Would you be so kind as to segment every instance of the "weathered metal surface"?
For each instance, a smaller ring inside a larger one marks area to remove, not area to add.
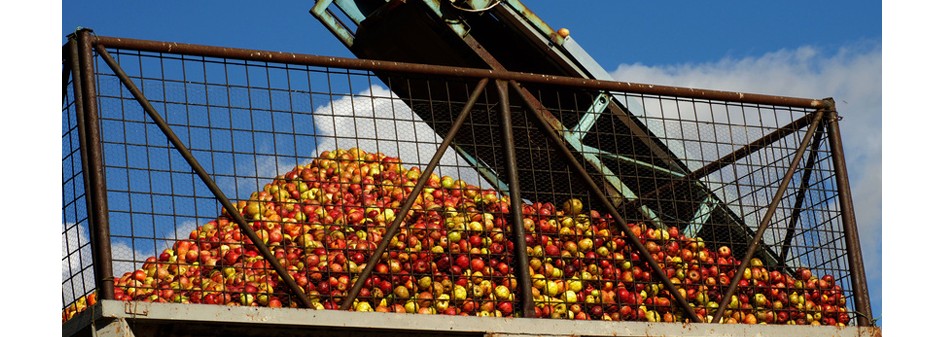
[[[101,324],[91,328],[95,330],[95,337],[135,337],[136,335],[126,319],[122,318],[115,319],[106,321]]]
[[[354,36],[350,30],[331,12],[327,9],[334,0],[318,0],[309,11],[314,17],[318,19],[344,44],[349,47],[354,43]]]
[[[516,12],[541,32],[552,43],[560,45],[564,42],[564,37],[557,33],[557,31],[538,17],[536,13],[535,13],[518,0],[509,0],[504,3]]]
[[[725,157],[719,159],[715,162],[711,163],[705,167],[689,174],[684,174],[687,172],[682,170],[682,173],[673,174],[678,178],[681,174],[683,177],[679,180],[683,181],[690,180],[686,178],[696,179],[694,177],[705,173],[709,173],[713,171],[719,167],[726,165],[726,162],[730,160],[734,161],[738,158],[746,156],[751,153],[758,148],[765,146],[766,144],[761,143],[766,143],[769,144],[776,141],[782,137],[786,135],[791,134],[796,132],[801,128],[797,125],[809,125],[804,123],[809,123],[812,118],[810,115],[808,115],[796,121],[790,125],[781,128],[773,132],[766,135],[761,139],[757,140],[757,141],[747,145],[743,148]],[[543,109],[540,104],[523,104],[523,99],[519,98],[515,103],[519,105],[515,109],[521,109],[523,105],[532,108],[537,108],[542,110],[535,112],[539,117],[538,120],[542,120],[541,116],[548,113],[548,111]],[[579,123],[578,129],[584,130],[589,128],[589,125],[597,122],[595,118],[592,122],[590,119],[594,116],[590,116],[587,123]],[[426,67],[431,67],[431,66],[419,64],[421,65],[413,65],[419,67],[416,69],[417,73],[424,73],[431,70],[428,68],[420,69]],[[553,130],[549,131],[547,135],[561,135],[562,129],[560,128],[553,128]],[[137,318],[141,318],[144,313],[137,311],[133,311]],[[567,144],[565,144],[563,152],[570,154],[573,151],[569,151]],[[513,82],[513,86],[518,92],[523,89]],[[841,163],[834,166],[845,167],[841,157],[839,162]],[[487,79],[492,77],[488,76],[484,76],[480,81],[481,84]],[[852,208],[844,208],[843,211],[852,213]],[[574,144],[570,144],[572,147],[581,149],[582,147]],[[703,199],[700,197],[699,199],[695,199],[696,201],[711,200],[710,198]],[[838,174],[838,179],[843,180],[845,183],[847,178],[845,176],[841,179]],[[539,129],[536,125],[532,124],[531,128]],[[764,230],[759,230],[757,235],[761,235]],[[100,50],[104,51],[103,45],[99,45]],[[107,52],[101,52],[99,53],[107,56]],[[698,220],[698,216],[693,216],[694,220]],[[489,74],[496,74],[496,71],[493,71]],[[549,137],[560,140],[559,137]],[[504,69],[500,69],[499,72],[504,72]],[[577,111],[580,113],[584,113],[583,109],[582,111]],[[575,167],[579,167],[583,165],[575,165]],[[860,268],[862,264],[862,260],[860,260]],[[859,318],[857,324],[861,324]],[[840,138],[838,132],[836,137]],[[87,184],[88,187],[94,184]],[[599,84],[605,82],[595,82]],[[643,198],[646,198],[646,194],[644,194]],[[696,214],[697,215],[701,214],[698,211]],[[850,264],[855,266],[855,262]],[[866,325],[870,324],[868,320]],[[651,164],[643,162],[643,164]],[[521,73],[513,73],[516,74],[523,74]],[[507,171],[513,171],[508,169],[507,169]],[[473,73],[472,69],[470,73]],[[524,101],[528,101],[526,98]],[[594,111],[598,111],[595,108]],[[674,167],[673,170],[677,170]],[[842,148],[841,151],[841,156],[842,154]],[[586,152],[584,151],[578,151],[581,152]],[[836,156],[834,159],[837,160]],[[844,223],[847,224],[846,220]],[[855,220],[854,223],[854,228],[855,226]],[[508,107],[506,105],[506,110]],[[81,137],[84,139],[86,137]],[[862,285],[865,287],[865,284]],[[857,249],[858,252],[858,246]]]
[[[533,295],[530,290],[532,289],[532,282],[529,270],[529,260],[526,248],[525,232],[523,220],[521,190],[518,177],[516,153],[511,112],[509,105],[508,82],[504,81],[497,81],[496,85],[499,93],[500,117],[500,123],[508,175],[510,207],[514,242],[515,246],[516,274],[519,281],[519,287],[523,302],[522,307],[525,317],[535,317],[535,307]]]
[[[104,156],[95,84],[95,68],[93,50],[95,44],[90,30],[84,29],[76,33],[78,47],[77,52],[79,64],[79,77],[73,81],[81,82],[79,88],[81,92],[82,110],[76,112],[83,117],[84,137],[81,142],[81,146],[85,148],[83,156],[84,175],[88,182],[87,197],[90,201],[89,215],[91,239],[93,254],[95,281],[96,288],[100,290],[99,299],[114,299],[114,281],[108,209],[107,186],[105,177]]]
[[[524,318],[508,318],[430,315],[295,309],[159,303],[142,303],[150,314],[145,317],[125,313],[121,301],[102,301],[94,310],[101,313],[96,323],[114,319],[125,319],[137,337],[157,335],[156,331],[177,336],[199,335],[192,331],[199,330],[203,336],[297,336],[326,335],[399,336],[403,335],[478,336],[710,336],[770,336],[851,337],[882,336],[881,329],[876,327],[845,327],[737,324],[618,322],[558,320]],[[75,333],[64,328],[63,336],[89,336],[89,331]]]
[[[856,318],[858,325],[874,325],[863,259],[858,233],[858,229],[854,212],[852,196],[838,122],[839,118],[832,99],[827,101],[830,106],[827,113],[827,133],[831,151],[833,167],[836,173],[842,221],[848,253],[847,257],[851,272],[854,297],[854,304],[858,314]]]

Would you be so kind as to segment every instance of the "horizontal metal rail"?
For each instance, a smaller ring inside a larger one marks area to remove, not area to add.
[[[752,104],[771,105],[808,109],[819,109],[828,106],[823,100],[815,99],[680,87],[624,82],[610,81],[517,72],[385,61],[336,57],[224,47],[134,39],[97,36],[93,42],[107,48],[131,49],[150,52],[225,58],[236,58],[249,61],[272,62],[300,65],[334,67],[373,71],[388,71],[429,75],[496,79],[537,84],[567,86],[598,90],[605,90],[650,95],[667,96],[720,101],[735,101]]]

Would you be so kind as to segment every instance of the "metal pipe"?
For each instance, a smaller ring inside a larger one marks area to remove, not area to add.
[[[237,223],[243,233],[259,251],[260,255],[268,262],[306,308],[314,309],[313,305],[303,289],[296,283],[294,279],[279,262],[269,250],[268,246],[258,237],[240,213],[220,189],[188,149],[133,82],[102,45],[98,44],[96,48],[103,60],[108,65],[138,102],[149,116],[165,135],[175,148],[187,162],[224,208]]]
[[[86,196],[85,199],[87,212],[95,209],[93,205],[90,191],[92,186],[89,180],[91,169],[89,168],[88,149],[85,121],[84,115],[86,112],[83,101],[82,79],[78,48],[75,34],[71,34],[67,43],[68,53],[66,60],[69,64],[68,68],[71,73],[76,117],[76,127],[79,137],[79,149],[81,165],[81,173]],[[86,213],[87,221],[91,221],[91,215]],[[103,291],[99,291],[99,296],[105,295]],[[65,99],[66,94],[64,89],[63,99]],[[93,255],[93,266],[95,266],[95,261]],[[110,258],[110,254],[106,255]]]
[[[556,132],[545,120],[541,118],[541,114],[534,106],[526,105],[539,121],[542,127],[559,151],[587,185],[595,196],[607,210],[606,211],[613,217],[619,228],[629,239],[631,244],[640,254],[646,263],[650,265],[656,275],[693,322],[702,322],[686,299],[673,284],[654,258],[646,249],[642,242],[631,231],[625,219],[621,216],[616,208],[573,154],[565,143],[559,138],[555,136]],[[520,96],[524,97],[523,89],[513,80],[512,87]]]
[[[824,110],[822,109],[816,112],[815,116],[798,149],[761,221],[753,239],[750,243],[744,256],[741,261],[737,270],[720,302],[712,323],[717,323],[721,321],[722,316],[727,308],[736,289],[738,283],[742,278],[743,274],[762,239],[763,234],[769,225],[775,211],[791,181],[791,178],[799,165],[804,153],[810,143],[813,136],[824,114]]]
[[[95,70],[91,30],[83,29],[76,32],[78,47],[77,51],[80,75],[76,80],[81,81],[80,85],[82,102],[82,110],[85,137],[81,143],[86,149],[86,155],[82,162],[87,162],[88,185],[86,187],[87,197],[90,201],[89,220],[96,287],[101,299],[114,299],[114,280],[107,197],[107,191],[105,175],[102,143],[95,85]]]
[[[508,91],[508,82],[503,80],[497,80],[496,85],[498,93],[500,108],[500,121],[504,147],[508,180],[510,204],[510,211],[512,215],[512,221],[513,237],[515,245],[517,276],[519,280],[518,285],[522,291],[524,317],[535,317],[534,300],[531,290],[532,286],[525,239],[525,232],[523,220],[521,194],[516,155]]]
[[[828,113],[828,125],[827,132],[836,178],[841,211],[841,218],[843,225],[848,255],[848,263],[851,273],[855,307],[857,314],[857,325],[864,326],[870,326],[874,325],[863,260],[851,191],[838,122],[839,119],[832,99],[825,99],[831,107]]]
[[[787,230],[782,245],[778,261],[780,265],[784,266],[786,262],[788,248],[791,247],[791,243],[797,227],[798,219],[801,213],[801,208],[809,186],[814,164],[816,163],[824,131],[823,130],[824,126],[822,123],[815,136],[805,166],[804,171],[797,194]]]
[[[377,264],[393,238],[414,203],[442,157],[460,130],[463,123],[470,114],[473,107],[489,81],[484,78],[479,81],[462,110],[434,154],[429,163],[420,176],[417,183],[402,205],[394,220],[387,226],[384,236],[360,273],[341,306],[340,310],[348,310],[353,303],[370,274]]]
[[[110,37],[98,37],[98,41],[106,47],[132,49],[143,51],[225,58],[236,58],[254,61],[343,68],[376,71],[389,71],[453,77],[483,78],[549,85],[577,87],[590,89],[663,96],[670,96],[719,101],[737,101],[746,103],[804,108],[821,108],[825,106],[821,100],[813,99],[691,88],[611,81],[495,70],[386,61],[335,57],[233,48]]]

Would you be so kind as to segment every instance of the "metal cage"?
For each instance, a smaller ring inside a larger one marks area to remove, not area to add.
[[[743,275],[751,276],[753,258],[780,274],[832,275],[846,303],[839,304],[857,326],[870,326],[872,319],[835,108],[832,101],[691,89],[489,70],[304,55],[95,36],[80,29],[63,49],[63,321],[107,301],[191,303],[255,306],[278,302],[284,307],[351,310],[404,307],[412,313],[434,308],[457,314],[493,313],[524,318],[553,316],[561,301],[541,291],[582,274],[567,264],[576,261],[597,267],[583,286],[657,288],[667,303],[649,303],[667,320],[718,322],[741,309],[728,306]],[[686,267],[665,257],[678,237],[683,247],[731,248],[732,257],[702,266],[732,271],[729,281],[700,289],[717,300],[718,308],[695,303],[692,288],[678,273]],[[596,254],[547,251],[546,247],[581,242],[586,237]],[[648,269],[648,277],[622,281],[615,264]],[[613,106],[642,106],[640,114],[629,116],[612,112]],[[576,310],[601,320],[594,303],[584,300]],[[473,274],[450,268],[469,263],[486,263]],[[612,318],[647,321],[639,311]],[[315,250],[331,260],[298,258]],[[402,297],[393,290],[407,284],[410,293]],[[590,224],[579,234],[568,223]],[[471,285],[489,282],[487,291]],[[392,271],[391,260],[405,264]],[[651,250],[654,241],[666,244]]]

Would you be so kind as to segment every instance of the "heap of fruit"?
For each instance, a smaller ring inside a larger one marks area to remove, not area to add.
[[[416,186],[421,173],[418,167],[405,168],[397,158],[356,149],[327,151],[307,165],[296,167],[235,205],[258,236],[307,295],[315,309],[338,309],[413,188],[423,189],[390,244],[361,289],[350,310],[430,314],[523,317],[522,296],[533,297],[535,317],[587,320],[624,320],[662,322],[689,321],[687,316],[611,219],[594,210],[584,210],[579,199],[570,199],[560,206],[538,202],[522,206],[532,289],[521,289],[517,278],[508,199],[451,177],[433,175],[424,186]],[[158,256],[149,257],[140,268],[114,279],[116,300],[274,307],[304,307],[225,210],[222,215],[192,231],[189,238],[177,241]],[[809,269],[799,269],[792,275],[766,269],[761,260],[751,259],[721,321],[728,323],[847,325],[850,319],[843,292],[832,276],[815,277]],[[640,223],[629,226],[702,320],[713,318],[740,262],[726,246],[710,250],[702,239],[685,237],[675,228],[656,228]],[[94,293],[65,308],[63,322],[96,301]]]

